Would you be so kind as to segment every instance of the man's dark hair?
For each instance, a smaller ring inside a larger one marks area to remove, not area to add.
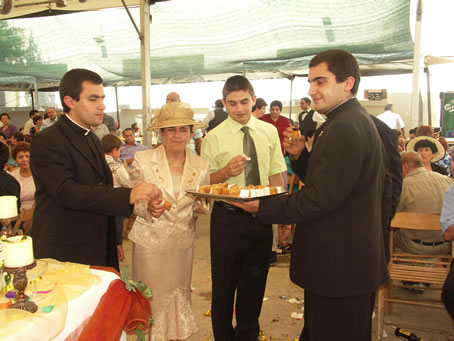
[[[256,101],[255,105],[253,106],[252,111],[255,111],[257,108],[260,109],[267,106],[268,105],[264,99],[262,98],[257,98]]]
[[[393,106],[393,104],[387,104],[386,106],[385,104],[384,110],[386,111],[391,110],[391,109]]]
[[[270,109],[274,106],[278,106],[281,112],[282,110],[282,106],[283,106],[281,101],[277,100],[275,100],[271,102],[270,105]]]
[[[80,99],[80,94],[82,91],[82,83],[85,81],[98,85],[103,83],[103,79],[96,73],[92,71],[84,69],[74,69],[69,71],[65,74],[61,80],[59,88],[60,99],[65,113],[69,113],[70,109],[64,102],[64,97],[68,96],[77,101],[81,100]]]
[[[409,130],[409,134],[415,134],[416,136],[417,127],[415,128],[413,128]]]
[[[5,116],[9,117],[7,118],[10,119],[10,115],[7,113],[4,113],[0,114],[0,119]]]
[[[262,98],[257,98],[256,101],[256,108],[262,108],[266,106],[267,106],[267,102]]]
[[[39,114],[39,111],[34,109],[33,109],[29,111],[29,117],[32,118],[35,114]]]
[[[224,100],[229,93],[236,91],[247,91],[253,98],[255,95],[254,90],[251,84],[247,78],[239,75],[236,75],[231,77],[227,79],[225,83],[222,91],[223,97]]]
[[[429,125],[421,125],[417,128],[416,132],[416,136],[426,136],[433,137],[434,133],[434,132],[433,128]]]
[[[3,143],[0,142],[0,169],[4,170],[5,165],[8,161],[10,156],[10,151],[8,147]]]
[[[401,131],[398,129],[392,129],[392,130],[396,137],[397,138],[401,136]]]
[[[39,115],[35,115],[33,118],[33,122],[36,126],[37,121],[42,120],[43,120],[43,117]]]
[[[103,147],[104,153],[109,153],[115,148],[121,148],[122,144],[121,140],[116,136],[111,134],[109,134],[104,136],[103,136],[101,140],[101,143]]]
[[[352,54],[347,51],[338,49],[333,49],[322,52],[314,57],[309,64],[309,68],[314,67],[322,63],[327,62],[328,70],[335,75],[337,84],[345,81],[351,75],[355,80],[354,84],[351,90],[352,95],[356,95],[359,87],[360,79],[360,72],[358,64],[355,58]]]
[[[428,140],[424,139],[417,142],[414,147],[414,151],[416,151],[416,152],[421,148],[429,147],[434,155],[435,154],[436,154],[438,150],[435,144]]]
[[[134,135],[134,130],[131,128],[127,128],[123,130],[122,134],[124,135],[126,131],[131,131]]]
[[[14,135],[13,133],[13,138],[18,142],[20,142],[25,141],[25,137],[24,137],[23,133],[17,132]]]
[[[306,103],[310,105],[311,103],[311,99],[308,98],[308,97],[304,97],[300,99],[306,102]]]
[[[224,106],[221,99],[219,99],[215,101],[215,108],[219,109],[223,109],[224,107]]]

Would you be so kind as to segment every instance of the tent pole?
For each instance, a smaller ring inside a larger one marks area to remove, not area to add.
[[[426,67],[427,86],[427,92],[428,110],[428,125],[431,126],[432,126],[431,109],[431,101],[430,82],[430,72],[428,67]]]
[[[116,101],[117,117],[117,121],[120,128],[120,114],[119,110],[118,93],[118,88],[119,87],[115,86],[115,97]]]
[[[151,22],[150,9],[150,4],[148,0],[140,0],[140,24],[142,40],[141,41],[141,66],[142,104],[143,102],[142,111],[142,125],[143,143],[151,148],[152,143],[151,132],[147,131],[148,122],[151,120],[151,98],[150,94],[151,86],[151,76],[150,53],[150,26]]]
[[[142,40],[143,38],[143,32],[142,35],[140,30],[139,32],[139,30],[134,20],[134,19],[131,14],[127,5],[124,0],[121,0],[122,4],[126,11],[140,39]]]
[[[292,105],[293,97],[292,99],[293,91],[293,84],[295,77],[293,74],[291,77],[290,75],[290,91],[289,108],[289,117],[287,118],[291,119],[292,111]]]
[[[415,39],[413,59],[413,79],[411,103],[410,128],[412,127],[414,118],[418,117],[418,125],[422,125],[422,119],[419,115],[419,83],[420,65],[421,43],[421,37],[422,15],[422,6],[423,8],[422,0],[418,0],[416,13],[415,34]]]
[[[33,90],[30,90],[31,99],[32,109],[33,110],[35,110],[34,95],[34,94]]]
[[[34,109],[39,110],[39,95],[37,83],[35,82],[34,86],[35,88],[35,94],[36,92],[34,100],[35,101],[34,108]]]

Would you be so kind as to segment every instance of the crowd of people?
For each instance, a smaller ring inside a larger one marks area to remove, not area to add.
[[[59,84],[64,114],[58,116],[54,108],[48,108],[44,119],[33,109],[21,134],[11,123],[7,113],[1,115],[0,154],[2,165],[0,195],[17,195],[21,209],[35,209],[31,233],[36,257],[118,268],[125,255],[122,247],[124,218],[136,216],[127,237],[132,241],[132,277],[145,283],[154,292],[151,303],[153,314],[152,340],[185,340],[198,331],[191,306],[191,280],[196,218],[211,211],[210,229],[212,296],[211,312],[213,333],[216,340],[256,340],[260,332],[259,319],[270,265],[276,262],[277,251],[285,240],[292,240],[290,279],[304,289],[304,325],[300,341],[329,340],[334,334],[338,340],[370,340],[376,289],[388,282],[389,238],[390,223],[396,211],[442,213],[443,230],[438,233],[395,234],[395,243],[408,252],[430,254],[446,251],[454,237],[454,226],[452,201],[453,149],[427,125],[411,129],[407,140],[403,122],[390,103],[377,118],[368,114],[356,98],[360,80],[358,64],[352,54],[342,50],[329,50],[316,55],[309,64],[309,96],[300,100],[301,112],[295,122],[281,115],[283,103],[274,99],[267,114],[267,101],[257,97],[249,80],[241,75],[227,78],[221,96],[202,122],[194,121],[194,111],[174,92],[169,93],[158,114],[153,117],[149,128],[159,135],[158,143],[151,149],[135,140],[142,135],[137,123],[121,131],[117,122],[105,113],[103,80],[95,72],[77,68],[66,73]],[[206,184],[229,183],[241,186],[254,185],[287,186],[288,171],[294,172],[305,185],[287,196],[273,196],[245,203],[207,199],[189,195],[185,191]],[[452,312],[453,274],[443,290],[444,301]],[[296,224],[294,235],[290,236],[291,224]],[[294,130],[299,130],[299,138],[292,138]]]

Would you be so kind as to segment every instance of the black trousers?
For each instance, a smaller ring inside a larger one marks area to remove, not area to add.
[[[443,302],[448,312],[453,320],[454,320],[454,259],[451,263],[450,270],[443,286],[441,295],[442,299]]]
[[[305,300],[304,305],[304,326],[299,341],[324,341],[328,340],[345,341],[370,341],[372,329],[372,316],[375,300],[375,292],[366,295],[345,297],[326,297],[320,296],[305,290],[304,296]]]
[[[269,267],[269,262],[272,240],[272,230],[271,225],[262,224],[259,219],[244,211],[220,202],[216,202],[213,208],[211,218],[211,260],[212,282],[212,324],[214,337],[216,341],[249,340],[256,340],[259,333],[259,320]],[[236,325],[234,330],[232,322],[235,291],[236,295],[235,311]]]

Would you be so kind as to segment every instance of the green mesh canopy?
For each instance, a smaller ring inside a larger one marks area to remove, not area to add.
[[[246,72],[249,78],[272,78],[304,73],[311,58],[320,51],[332,48],[341,48],[352,52],[361,64],[368,66],[404,61],[412,58],[413,48],[409,22],[410,0],[383,0],[379,1],[361,0],[240,0],[172,0],[165,2],[159,2],[151,7],[152,21],[150,36],[151,48],[151,76],[153,84],[218,80],[225,79],[228,75]],[[44,17],[0,20],[0,89],[26,89],[56,86],[64,73],[73,68],[87,68],[100,74],[108,85],[139,85],[141,77],[140,40],[124,8],[115,8]],[[139,7],[129,8],[135,20],[139,26]]]

